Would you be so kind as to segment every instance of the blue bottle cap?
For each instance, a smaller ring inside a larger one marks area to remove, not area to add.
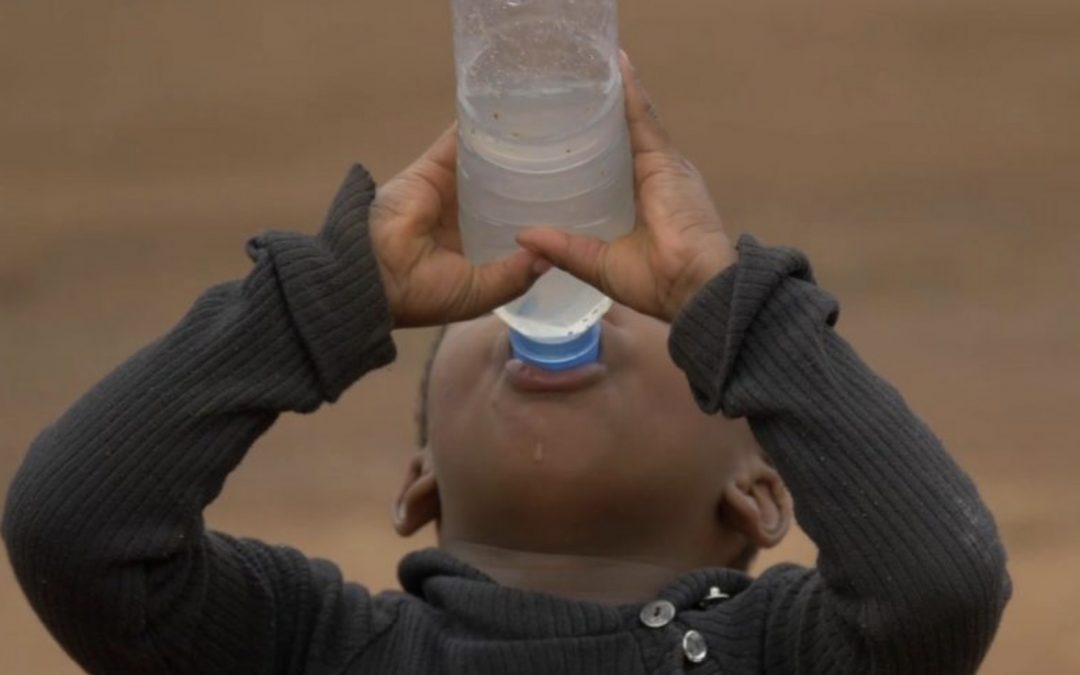
[[[599,321],[584,333],[562,341],[543,341],[531,338],[515,330],[510,330],[510,335],[513,357],[518,359],[531,366],[554,372],[569,370],[599,361],[601,327]]]

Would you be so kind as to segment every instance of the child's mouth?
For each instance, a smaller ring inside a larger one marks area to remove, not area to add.
[[[515,390],[525,393],[563,393],[576,391],[589,387],[602,379],[607,373],[607,366],[601,363],[588,364],[571,370],[558,372],[548,371],[529,365],[518,359],[511,359],[506,362],[504,370],[507,380]]]

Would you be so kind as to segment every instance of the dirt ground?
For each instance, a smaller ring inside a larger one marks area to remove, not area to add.
[[[780,0],[759,3],[623,0],[624,38],[676,139],[706,174],[732,230],[803,247],[816,263],[820,280],[844,301],[842,331],[934,427],[975,479],[996,514],[1008,545],[1016,591],[984,674],[1080,673],[1080,495],[1075,486],[1080,466],[1080,315],[1076,301],[1080,239],[1080,4],[1072,0],[911,0],[899,3]],[[245,274],[244,241],[265,227],[313,230],[349,162],[362,160],[383,180],[424,147],[453,115],[448,3],[417,0],[290,3],[277,0],[155,3],[8,0],[0,5],[0,485],[6,486],[33,435],[125,356],[171,326],[204,287]],[[207,517],[219,529],[296,545],[339,562],[350,576],[377,588],[394,584],[395,563],[404,551],[431,543],[431,534],[399,542],[388,525],[388,507],[413,442],[412,418],[418,371],[430,333],[400,334],[398,363],[358,384],[339,404],[309,417],[284,418],[254,449]],[[17,675],[78,673],[32,615],[6,566],[0,564],[0,671]],[[813,546],[797,536],[763,561],[813,561]]]

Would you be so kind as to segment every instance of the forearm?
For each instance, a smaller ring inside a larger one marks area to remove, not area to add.
[[[192,568],[184,561],[206,550],[201,514],[251,445],[283,411],[310,412],[335,399],[362,374],[393,359],[390,321],[363,227],[374,187],[366,173],[359,169],[351,174],[318,237],[272,232],[248,244],[254,267],[246,279],[208,290],[175,329],[140,352],[97,385],[35,441],[10,490],[4,520],[4,535],[13,565],[32,604],[54,632],[76,656],[99,648],[88,643],[105,634],[137,635],[162,607],[151,591],[199,592],[177,577],[150,583],[149,574],[181,575]]]
[[[792,252],[761,247],[751,240],[742,242],[740,264],[709,284],[680,318],[673,332],[673,356],[688,373],[697,398],[706,411],[746,418],[793,493],[799,522],[820,549],[819,570],[824,587],[823,613],[807,619],[845,623],[843,633],[860,636],[860,652],[882,671],[904,670],[902,664],[919,663],[903,672],[965,672],[974,668],[990,643],[1008,593],[1004,554],[991,517],[972,484],[892,387],[875,375],[834,331],[836,303],[814,285],[804,258]]]

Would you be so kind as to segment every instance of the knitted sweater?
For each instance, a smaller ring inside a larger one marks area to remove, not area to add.
[[[66,651],[90,673],[530,674],[791,673],[973,673],[987,650],[1010,592],[1003,549],[991,517],[970,481],[892,387],[874,374],[833,330],[838,305],[814,284],[807,261],[798,252],[741,240],[739,262],[698,292],[671,328],[670,351],[704,412],[746,418],[793,494],[798,521],[821,550],[816,569],[781,564],[755,578],[731,569],[701,569],[677,579],[649,607],[593,604],[500,586],[481,572],[436,549],[411,553],[399,565],[403,592],[373,593],[343,578],[335,565],[286,548],[206,530],[201,514],[251,447],[283,412],[310,413],[335,400],[362,375],[395,359],[391,320],[368,238],[367,219],[375,188],[367,172],[357,166],[348,176],[318,236],[271,231],[248,242],[253,268],[246,279],[210,288],[175,328],[121,365],[36,438],[9,491],[2,527],[11,562],[31,605]],[[715,586],[729,598],[703,603]]]

